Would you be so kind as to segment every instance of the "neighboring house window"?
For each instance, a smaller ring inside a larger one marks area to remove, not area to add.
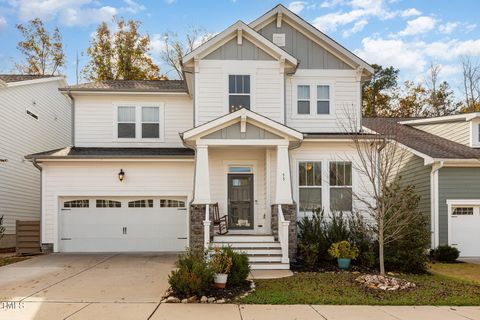
[[[142,107],[142,138],[159,138],[160,128],[159,107]]]
[[[251,100],[250,93],[250,75],[229,75],[229,111],[232,112],[236,111],[242,108],[250,109],[250,98]]]
[[[473,215],[473,207],[455,207],[452,214],[455,215]]]
[[[322,207],[322,191],[321,184],[322,186],[321,171],[321,161],[303,161],[299,163],[299,175],[298,179],[299,183],[299,193],[300,211],[304,213],[310,213]]]
[[[136,108],[134,107],[127,107],[121,106],[123,107],[118,107],[118,138],[136,138],[136,116],[135,118]]]
[[[330,86],[328,85],[318,85],[317,88],[317,114],[322,115],[326,115],[330,114]]]
[[[300,114],[310,114],[310,86],[306,85],[298,85],[297,88],[297,113]]]
[[[330,206],[331,210],[340,211],[352,211],[352,166],[351,162],[330,162]]]
[[[26,112],[26,114],[33,118],[33,119],[38,120],[38,115],[37,115],[31,111],[27,109]]]
[[[160,202],[160,207],[177,208],[184,208],[185,206],[185,202],[183,201],[168,199],[161,199]]]
[[[96,202],[96,207],[99,208],[120,208],[121,206],[121,202],[119,201],[109,200],[97,199]]]
[[[153,208],[153,200],[151,199],[147,199],[149,200],[137,200],[128,202],[128,207],[131,208]]]
[[[64,208],[88,208],[89,206],[89,200],[87,199],[83,199],[85,200],[77,200],[65,201],[64,204]]]

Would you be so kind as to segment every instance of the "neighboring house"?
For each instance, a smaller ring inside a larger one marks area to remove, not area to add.
[[[400,147],[407,151],[399,170],[404,183],[414,184],[417,192],[421,195],[420,210],[430,217],[432,238],[431,243],[432,248],[446,244],[459,248],[462,257],[480,257],[480,129],[480,113],[471,113],[459,115],[420,119],[398,119],[376,118],[364,119],[363,123],[365,127],[376,132],[390,136],[397,141]]]
[[[0,216],[4,215],[5,236],[0,242],[0,248],[6,248],[15,247],[15,220],[39,220],[41,211],[40,186],[40,175],[37,169],[24,160],[24,155],[48,149],[57,148],[71,144],[71,110],[69,99],[59,92],[57,88],[66,86],[65,77],[55,76],[44,76],[0,74]]]
[[[345,127],[361,128],[361,83],[371,76],[373,69],[358,57],[284,7],[279,5],[249,24],[238,21],[183,58],[185,81],[104,81],[61,88],[61,92],[73,98],[74,108],[74,147],[30,155],[43,169],[42,243],[57,252],[146,251],[182,251],[187,246],[204,247],[213,243],[230,245],[249,252],[253,268],[289,268],[289,258],[294,257],[296,246],[296,218],[317,208],[353,211],[361,205],[352,199],[352,191],[361,192],[362,178],[351,166],[357,154]],[[220,215],[228,214],[229,232],[225,237],[214,234],[213,203],[218,203]]]

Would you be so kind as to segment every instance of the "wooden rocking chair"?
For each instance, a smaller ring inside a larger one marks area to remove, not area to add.
[[[227,234],[228,232],[228,216],[224,215],[220,217],[218,202],[211,205],[213,212],[213,225],[214,231],[216,226],[218,227],[218,234],[223,235]]]

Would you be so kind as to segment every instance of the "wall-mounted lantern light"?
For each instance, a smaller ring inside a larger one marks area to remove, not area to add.
[[[125,176],[125,173],[122,168],[118,174],[119,181],[122,182],[124,180]]]

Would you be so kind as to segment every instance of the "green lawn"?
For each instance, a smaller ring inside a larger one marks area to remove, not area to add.
[[[433,273],[451,277],[467,281],[472,281],[480,284],[480,264],[466,263],[456,263],[452,264],[444,263],[435,263],[430,265],[429,270]]]
[[[288,278],[268,280],[256,280],[256,292],[240,300],[241,303],[260,304],[330,304],[367,305],[480,305],[480,286],[471,282],[462,281],[436,274],[416,275],[402,275],[403,278],[416,283],[418,288],[412,290],[396,292],[386,292],[363,288],[354,279],[360,275],[346,272],[341,273],[297,273]]]
[[[29,259],[29,257],[23,257],[11,256],[7,256],[5,257],[0,257],[0,267],[3,266],[14,263]]]

